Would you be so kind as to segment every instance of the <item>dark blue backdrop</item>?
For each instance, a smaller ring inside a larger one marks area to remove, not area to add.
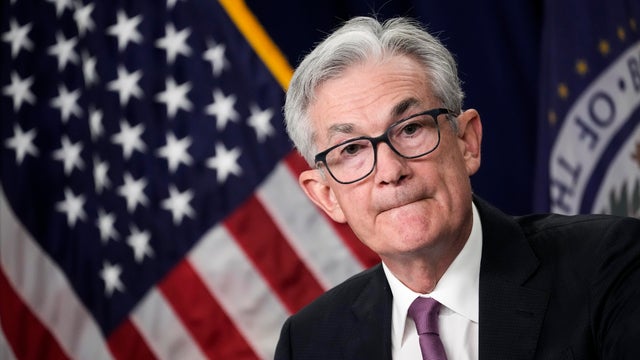
[[[356,15],[376,15],[381,19],[397,16],[408,16],[418,19],[437,35],[456,57],[466,96],[464,108],[475,108],[480,112],[484,127],[482,169],[471,179],[475,192],[503,210],[513,214],[521,214],[533,211],[533,183],[535,163],[539,50],[542,21],[542,1],[523,1],[493,0],[480,2],[465,0],[433,1],[426,0],[378,1],[306,1],[292,2],[281,0],[262,1],[248,0],[248,5],[294,67],[306,52],[342,21]]]

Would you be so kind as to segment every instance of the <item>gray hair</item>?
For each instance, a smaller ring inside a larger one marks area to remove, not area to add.
[[[368,17],[356,17],[346,22],[317,46],[314,50],[305,57],[295,71],[287,91],[284,112],[287,132],[300,153],[310,165],[314,166],[313,162],[316,151],[314,142],[316,133],[307,110],[314,100],[316,88],[324,82],[339,76],[350,66],[370,60],[381,59],[387,56],[405,55],[417,60],[423,67],[431,83],[433,95],[447,108],[455,114],[460,113],[464,96],[457,73],[457,66],[452,55],[439,41],[416,22],[406,18],[394,18],[381,23],[376,19]]]

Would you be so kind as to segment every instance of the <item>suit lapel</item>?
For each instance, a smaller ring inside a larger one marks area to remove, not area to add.
[[[531,249],[524,235],[515,221],[479,199],[474,197],[482,221],[483,235],[483,245],[480,275],[479,334],[479,359],[510,358],[526,359],[534,357],[539,333],[546,310],[549,293],[525,287],[526,282],[535,272],[538,267],[538,261]],[[371,270],[371,278],[352,306],[353,321],[345,323],[345,330],[349,337],[343,345],[343,358],[391,359],[391,319],[392,295],[380,264]]]
[[[392,295],[381,265],[378,265],[372,269],[372,277],[352,306],[354,321],[349,331],[350,337],[343,344],[343,358],[348,359],[391,359],[391,319]]]
[[[480,275],[479,306],[479,359],[509,358],[528,359],[534,356],[539,333],[548,302],[548,296],[546,292],[525,287],[525,282],[531,277],[538,267],[538,261],[520,228],[514,220],[476,198],[474,200],[479,210],[483,231],[483,246]]]

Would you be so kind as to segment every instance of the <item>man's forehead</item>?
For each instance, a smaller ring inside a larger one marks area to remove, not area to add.
[[[373,124],[369,121],[363,121],[370,118],[363,115],[362,117],[356,117],[352,116],[346,116],[341,118],[327,119],[322,122],[326,125],[320,132],[326,132],[328,139],[337,134],[351,134],[357,132],[365,132],[370,129]],[[400,99],[397,103],[393,103],[385,109],[382,106],[378,109],[380,114],[378,119],[382,121],[381,125],[386,126],[407,116],[418,110],[423,110],[424,104],[423,100],[411,96]]]
[[[410,57],[402,56],[393,56],[380,61],[372,60],[354,64],[337,76],[326,79],[315,86],[313,99],[308,108],[317,135],[325,139],[337,134],[366,133],[375,132],[402,118],[435,105],[426,74],[420,64]]]

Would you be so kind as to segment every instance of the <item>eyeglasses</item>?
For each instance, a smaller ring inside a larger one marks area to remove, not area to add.
[[[316,166],[323,165],[337,182],[343,184],[350,184],[362,180],[372,173],[377,163],[377,145],[382,142],[386,143],[396,154],[406,159],[412,159],[424,156],[434,151],[440,143],[440,131],[437,117],[443,114],[453,114],[450,110],[442,108],[436,108],[412,115],[394,123],[381,135],[377,137],[362,136],[348,140],[333,146],[319,153],[315,157]]]

